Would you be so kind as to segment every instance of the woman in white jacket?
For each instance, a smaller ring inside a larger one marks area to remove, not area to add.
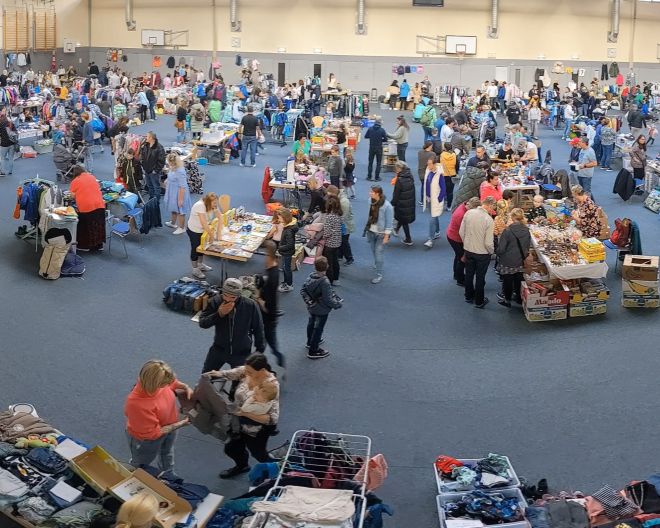
[[[437,164],[437,158],[434,156],[428,159],[427,168],[425,174],[423,192],[423,211],[429,210],[430,214],[429,229],[429,237],[424,245],[428,248],[433,248],[433,240],[440,237],[439,217],[443,214],[446,194],[445,182],[442,170],[441,165]]]
[[[537,137],[538,126],[540,122],[541,118],[541,110],[538,104],[538,100],[532,100],[528,112],[528,116],[530,128],[530,133],[532,137]]]

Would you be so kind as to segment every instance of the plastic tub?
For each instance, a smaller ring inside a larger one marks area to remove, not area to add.
[[[208,165],[208,159],[202,157],[197,159],[198,165],[202,166],[204,165]]]
[[[463,492],[461,493],[451,493],[439,495],[436,498],[437,508],[440,528],[447,528],[446,519],[446,514],[443,506],[449,502],[454,502],[458,500],[469,492]],[[523,512],[526,510],[527,502],[519,489],[501,489],[485,492],[488,494],[499,494],[507,498],[517,498]],[[496,525],[499,527],[514,528],[531,528],[529,523],[525,518],[525,520],[501,524]]]
[[[459,489],[454,486],[457,484],[453,481],[443,479],[442,475],[438,472],[434,463],[433,468],[437,485],[438,493],[443,495],[447,493],[457,493],[479,489],[483,491],[495,491],[514,488],[517,488],[521,485],[519,479],[508,457],[504,457],[509,467],[508,471],[511,482],[505,486],[494,488],[477,488],[473,485],[463,489]],[[477,463],[483,459],[457,459],[466,466],[472,469],[476,468]],[[454,487],[448,487],[449,484],[453,484]]]

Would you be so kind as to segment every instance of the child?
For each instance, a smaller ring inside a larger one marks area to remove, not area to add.
[[[540,195],[538,194],[534,196],[533,203],[533,208],[528,211],[526,215],[529,222],[535,222],[539,218],[546,218],[547,216],[545,209],[543,205],[545,199]]]
[[[274,401],[278,395],[278,387],[273,383],[265,382],[258,386],[254,387],[251,394],[242,405],[239,411],[239,422],[241,425],[241,430],[248,435],[255,436],[262,428],[264,425],[242,415],[248,413],[259,415],[266,415],[271,409]]]
[[[353,155],[353,150],[347,148],[345,151],[344,178],[344,182],[343,183],[347,194],[350,199],[354,199],[356,195],[354,188],[355,179],[354,175],[355,163]]]
[[[295,252],[295,237],[298,230],[297,222],[293,217],[290,210],[286,208],[279,208],[278,213],[283,227],[279,246],[278,250],[282,258],[283,270],[283,281],[278,290],[283,293],[292,291],[293,289],[292,258]]]
[[[284,226],[282,222],[282,219],[278,211],[274,211],[272,219],[272,227],[268,234],[266,238],[272,240],[278,247],[280,242]]]
[[[452,207],[454,183],[452,178],[456,176],[457,160],[456,154],[452,148],[450,143],[444,143],[444,150],[440,155],[440,162],[445,181],[446,197],[447,208]]]
[[[331,311],[342,307],[342,299],[335,294],[326,273],[328,268],[328,259],[322,256],[315,260],[315,271],[309,275],[300,292],[307,307],[309,315],[307,330],[307,337],[308,359],[320,359],[326,357],[331,353],[327,350],[323,349],[319,346],[323,340],[322,335],[328,317]]]
[[[658,132],[657,128],[655,124],[649,124],[648,129],[648,134],[649,138],[646,143],[647,147],[655,143],[655,137],[657,136]]]

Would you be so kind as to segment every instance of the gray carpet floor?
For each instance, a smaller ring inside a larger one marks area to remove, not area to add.
[[[423,247],[428,221],[420,209],[413,228],[414,247],[405,247],[395,238],[386,251],[385,281],[371,286],[372,262],[366,241],[356,232],[351,239],[357,262],[342,271],[340,293],[345,299],[344,308],[330,315],[325,340],[332,356],[314,363],[305,357],[304,340],[306,313],[297,291],[310,269],[294,274],[295,291],[280,297],[285,314],[279,326],[279,340],[289,362],[288,379],[283,388],[280,434],[271,444],[283,443],[295,430],[308,428],[367,435],[373,440],[373,453],[384,453],[391,467],[388,481],[377,493],[397,510],[394,518],[387,520],[386,527],[432,527],[437,521],[432,463],[440,453],[469,458],[495,453],[508,454],[519,474],[534,479],[547,477],[552,488],[592,492],[606,482],[616,486],[655,472],[659,453],[651,441],[660,431],[656,425],[659,320],[655,311],[632,311],[620,307],[620,278],[611,270],[607,279],[612,292],[606,316],[555,322],[528,323],[519,309],[506,310],[494,303],[499,284],[492,270],[487,277],[487,293],[493,302],[483,311],[463,302],[462,290],[451,280],[452,251],[444,239],[428,250]],[[38,175],[53,179],[55,174],[50,154],[16,162],[14,176],[0,178],[0,289],[2,296],[0,311],[0,392],[3,404],[32,401],[42,416],[64,431],[89,443],[99,443],[123,461],[129,456],[124,430],[123,403],[144,360],[157,357],[169,362],[183,381],[195,383],[213,334],[200,329],[184,315],[167,311],[160,298],[164,285],[188,272],[188,237],[172,235],[168,227],[147,234],[143,248],[129,239],[128,260],[104,254],[83,255],[88,269],[83,279],[43,280],[37,276],[39,252],[13,235],[20,223],[12,218],[16,188],[22,179]],[[181,431],[176,445],[177,471],[186,479],[208,485],[214,491],[231,498],[246,491],[247,480],[220,481],[216,473],[230,465],[217,442],[189,428]],[[262,212],[260,187],[264,166],[281,167],[289,149],[269,144],[254,169],[232,164],[206,167],[206,189],[232,195],[232,204]],[[658,216],[643,208],[639,196],[624,204],[611,190],[616,173],[597,170],[593,184],[595,198],[611,218],[627,216],[640,222],[645,254],[660,254]],[[352,203],[359,232],[368,212],[368,185],[365,181],[367,145],[362,143],[357,154],[358,198]],[[544,151],[551,148],[556,168],[566,167],[569,148],[554,131],[541,130]],[[142,126],[139,131],[155,130],[166,145],[175,139],[172,117]],[[422,142],[421,126],[412,124],[408,157],[416,171],[416,153]],[[97,177],[111,178],[112,163],[108,148],[96,157]],[[259,257],[246,265],[229,265],[231,275],[255,273],[263,266]],[[384,109],[386,129],[393,131],[395,113]],[[390,197],[389,174],[382,183]],[[441,217],[443,232],[450,218]]]

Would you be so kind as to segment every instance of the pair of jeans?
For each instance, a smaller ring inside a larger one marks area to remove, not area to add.
[[[510,302],[513,297],[520,299],[521,284],[523,277],[523,273],[515,273],[511,274],[501,274],[503,285],[503,293],[506,301]]]
[[[578,173],[578,180],[579,184],[583,189],[584,191],[590,195],[592,194],[591,186],[592,182],[592,177],[588,177],[580,176]]]
[[[150,101],[149,107],[150,119],[154,120],[156,119],[156,115],[155,110],[156,101],[154,100],[155,101]]]
[[[497,101],[498,101],[497,97],[490,97],[490,106],[492,111],[495,112],[496,112],[497,108]]]
[[[350,233],[342,235],[342,244],[338,251],[338,256],[340,259],[343,258],[345,259],[347,263],[353,262],[354,258],[352,253],[352,249],[350,243]]]
[[[86,171],[93,174],[93,167],[94,167],[92,150],[93,144],[85,143],[84,164]]]
[[[176,436],[176,431],[166,434],[155,440],[139,440],[127,433],[131,455],[129,463],[135,467],[139,467],[152,465],[152,462],[157,459],[158,467],[163,471],[173,470],[174,466],[174,443]]]
[[[382,162],[383,152],[382,148],[379,150],[374,150],[370,149],[368,157],[368,174],[367,178],[370,179],[372,178],[372,173],[374,158],[376,161],[375,176],[376,180],[380,178],[380,174]]]
[[[596,160],[600,160],[602,156],[602,143],[601,145],[600,139],[594,141],[593,145],[593,149],[596,157]]]
[[[601,157],[601,167],[610,168],[614,145],[601,145],[602,152]]]
[[[565,120],[565,127],[563,135],[566,138],[568,138],[570,133],[573,120],[569,118]]]
[[[529,133],[530,131],[530,135],[536,137],[537,135],[538,130],[539,120],[530,120],[529,122],[530,128]]]
[[[406,161],[406,150],[408,146],[408,143],[400,143],[402,144],[397,144],[397,156],[400,162],[401,161]]]
[[[587,116],[589,112],[589,105],[587,104],[582,104],[580,108],[580,115],[585,116]]]
[[[338,254],[339,248],[331,248],[326,245],[323,250],[323,256],[327,258],[328,262],[327,276],[331,283],[333,283],[339,279],[339,275],[340,271]]]
[[[292,286],[293,282],[292,267],[292,255],[282,255],[283,275],[283,283]]]
[[[376,267],[376,271],[378,275],[383,275],[383,264],[384,245],[383,240],[384,236],[382,234],[378,234],[368,231],[367,234],[367,238],[371,248],[374,258],[374,263]]]
[[[433,131],[432,127],[429,127],[423,126],[424,136],[424,141],[425,141],[429,140],[432,136],[433,135],[432,131]]]
[[[161,193],[161,189],[160,185],[161,177],[160,173],[151,172],[146,174],[146,182],[149,195],[150,199],[155,197],[160,199]]]
[[[477,254],[465,250],[464,255],[466,260],[465,265],[465,300],[472,301],[477,305],[483,305],[485,297],[484,293],[485,287],[485,279],[491,258],[490,254]]]
[[[498,98],[497,100],[500,113],[503,114],[506,110],[506,103],[504,98]]]
[[[15,146],[11,145],[7,147],[0,147],[0,172],[6,175],[10,175],[13,173],[14,153],[14,147]]]
[[[232,459],[237,467],[242,468],[248,466],[249,456],[248,451],[258,462],[265,463],[272,461],[267,449],[267,443],[270,436],[270,429],[266,427],[262,427],[260,431],[254,436],[242,433],[225,444],[224,452],[228,457]]]
[[[229,364],[231,368],[236,368],[243,365],[250,352],[249,350],[247,354],[234,354],[230,353],[230,350],[218,346],[214,343],[209,350],[203,366],[202,372],[207,372],[213,370],[220,370],[225,364]]]
[[[264,337],[267,343],[270,347],[274,356],[276,357],[277,362],[280,367],[284,367],[285,361],[283,354],[279,350],[276,333],[277,325],[277,318],[269,316],[263,318],[264,332]]]
[[[324,315],[314,315],[310,313],[309,316],[307,328],[307,346],[308,344],[310,353],[315,353],[319,350],[319,345],[323,335],[324,328],[328,318],[328,314]]]
[[[185,127],[183,127],[177,130],[177,132],[176,139],[177,143],[183,143],[185,140],[186,130],[185,132]]]
[[[146,105],[140,105],[139,111],[140,115],[140,119],[142,123],[146,122],[147,118],[147,114],[148,106]]]
[[[447,239],[455,254],[453,264],[453,277],[456,282],[464,286],[465,280],[465,265],[462,259],[464,252],[463,243],[455,241],[447,237]]]
[[[243,136],[242,140],[241,159],[241,164],[245,165],[248,149],[250,153],[250,157],[251,165],[256,165],[256,150],[257,140],[256,136]]]
[[[439,216],[435,217],[431,215],[429,222],[429,237],[428,235],[429,240],[433,240],[440,231],[439,218]]]

